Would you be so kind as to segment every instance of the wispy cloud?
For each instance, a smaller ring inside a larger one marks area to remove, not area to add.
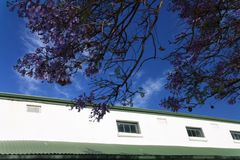
[[[164,85],[165,78],[152,79],[150,78],[146,80],[142,85],[143,88],[145,92],[145,95],[146,96],[142,97],[139,95],[136,96],[133,101],[135,107],[136,106],[140,107],[142,106],[146,106],[146,105],[152,97],[153,96],[162,90],[162,89]]]
[[[31,95],[35,95],[44,94],[43,90],[41,90],[41,86],[40,88],[41,83],[40,81],[33,79],[29,77],[23,77],[16,73],[18,77],[18,79],[19,91],[24,94]]]
[[[72,77],[72,84],[65,86],[59,86],[58,84],[54,84],[54,86],[53,91],[56,96],[60,96],[61,97],[63,96],[65,98],[70,99],[74,98],[80,94],[80,93],[84,91],[84,89],[80,83],[80,80],[78,78],[74,77],[73,79]]]
[[[25,46],[25,51],[27,52],[31,52],[35,51],[36,48],[46,45],[40,40],[40,37],[36,34],[32,33],[27,29],[23,29],[23,30],[21,38],[22,41],[24,46]]]
[[[17,74],[18,84],[19,88],[18,89],[20,93],[28,95],[38,95],[54,97],[65,98],[70,99],[75,98],[79,93],[84,91],[83,88],[77,80],[78,79],[74,79],[72,84],[70,85],[64,86],[60,86],[57,84],[52,84],[42,83],[41,81],[28,77],[22,77],[20,74],[16,73]]]
[[[140,70],[142,71],[138,71],[136,75],[135,79],[138,80],[141,78],[142,78],[143,74],[144,76],[144,71]]]
[[[74,77],[73,79],[72,77],[72,85],[75,89],[77,91],[83,91],[84,89],[84,88],[80,83],[80,78],[78,78]]]
[[[28,77],[22,77],[16,72],[18,79],[19,87],[19,91],[24,94],[37,95],[43,95],[59,97],[67,98],[69,99],[75,97],[77,93],[82,92],[84,89],[80,83],[78,77],[73,77],[71,85],[63,86],[65,87],[60,86],[57,84],[46,84],[48,83],[43,84],[39,81]],[[39,47],[44,47],[45,45],[40,39],[40,37],[36,34],[31,33],[28,29],[24,28],[22,31],[22,35],[21,38],[24,48],[24,53],[33,52]],[[48,91],[47,92],[43,92],[45,91],[41,89],[44,88]]]
[[[56,93],[61,95],[68,99],[72,98],[71,94],[70,93],[70,92],[63,88],[61,88],[56,84],[54,84],[54,90]]]
[[[19,86],[19,91],[24,94],[36,95],[40,94],[44,94],[40,87],[41,83],[41,82],[32,78],[28,77],[23,77],[19,74],[16,72],[17,77]],[[41,41],[38,35],[31,33],[28,29],[24,28],[23,27],[22,32],[21,38],[24,48],[24,52],[26,53],[35,51],[35,49],[44,45]]]

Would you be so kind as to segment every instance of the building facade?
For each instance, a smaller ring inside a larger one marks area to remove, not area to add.
[[[209,159],[222,159],[226,158],[233,159],[240,159],[240,122],[236,121],[228,120],[184,114],[132,108],[120,107],[112,107],[109,113],[99,122],[93,121],[89,116],[92,108],[83,109],[79,112],[75,110],[71,110],[72,101],[31,96],[1,93],[0,96],[0,124],[1,128],[0,137],[0,153],[4,159],[10,155],[16,155],[28,158],[36,154],[43,156],[67,155],[71,155],[77,159],[86,159],[90,158],[103,159],[116,159],[116,155],[120,159],[169,159],[169,157],[179,159],[187,159],[200,158],[204,156]]]

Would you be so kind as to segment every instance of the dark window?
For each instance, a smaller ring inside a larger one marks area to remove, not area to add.
[[[236,140],[240,140],[240,132],[238,131],[230,131],[231,134],[233,139]]]
[[[141,134],[140,133],[139,126],[137,122],[131,122],[117,121],[118,132],[133,133]]]
[[[201,128],[187,127],[186,126],[187,132],[189,137],[204,137],[204,136],[203,132]]]

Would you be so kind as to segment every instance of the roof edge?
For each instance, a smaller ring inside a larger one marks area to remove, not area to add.
[[[0,92],[0,99],[14,100],[21,101],[35,102],[38,102],[50,104],[65,105],[73,105],[74,103],[74,101],[72,100],[63,99],[59,98],[54,98],[39,96],[35,96],[27,95],[12,93],[8,93]]]
[[[170,116],[179,117],[189,118],[196,119],[200,119],[213,121],[224,122],[240,124],[240,121],[238,120],[234,120],[219,118],[204,116],[189,114],[172,112],[156,110],[147,109],[139,108],[128,107],[118,106],[111,106],[110,108],[114,110],[122,111],[127,112],[133,112],[142,113],[153,114]],[[8,93],[0,92],[0,99],[14,100],[19,101],[38,102],[50,104],[63,105],[71,106],[74,105],[74,101],[72,100],[63,99],[59,98],[53,98],[38,96],[34,96],[19,94],[12,93]]]

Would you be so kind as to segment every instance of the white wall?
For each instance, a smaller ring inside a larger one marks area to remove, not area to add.
[[[55,141],[83,142],[92,143],[126,144],[147,145],[158,145],[181,146],[206,147],[233,148],[240,148],[240,143],[233,140],[229,131],[230,130],[240,131],[240,124],[236,124],[223,122],[193,119],[188,118],[159,115],[111,110],[109,114],[108,113],[100,123],[89,121],[90,109],[84,109],[80,113],[65,106],[27,102],[4,100],[0,100],[0,124],[1,128],[0,135],[0,140],[32,140]],[[117,129],[116,120],[122,120],[138,122],[141,130],[141,134],[137,136],[129,136],[132,134],[123,135],[118,133]],[[203,131],[206,138],[200,139],[190,139],[187,134],[185,126],[200,127]],[[35,113],[27,112],[27,104],[41,105],[41,113]]]

